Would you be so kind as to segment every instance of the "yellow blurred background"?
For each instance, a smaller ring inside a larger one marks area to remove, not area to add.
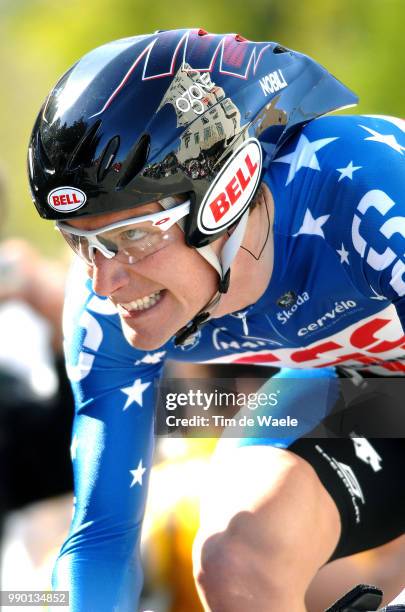
[[[405,0],[251,0],[247,2],[240,0],[205,0],[201,2],[173,2],[138,0],[0,0],[0,60],[2,79],[0,102],[0,140],[1,144],[0,161],[7,182],[9,211],[5,234],[18,234],[33,241],[45,254],[57,254],[63,247],[51,224],[40,222],[30,200],[25,172],[27,143],[35,117],[48,92],[62,73],[85,52],[110,40],[161,29],[195,26],[214,32],[237,32],[252,40],[276,40],[289,47],[313,56],[360,96],[359,112],[404,115],[405,93],[402,82],[403,28],[405,21]]]

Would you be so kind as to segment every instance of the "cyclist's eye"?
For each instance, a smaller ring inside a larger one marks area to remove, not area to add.
[[[121,235],[121,239],[125,240],[136,241],[144,238],[147,234],[148,233],[140,229],[133,228],[122,232]]]

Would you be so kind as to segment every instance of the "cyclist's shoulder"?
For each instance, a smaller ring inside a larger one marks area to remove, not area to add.
[[[309,136],[324,137],[330,137],[334,135],[343,138],[347,137],[354,138],[361,141],[372,136],[377,137],[380,133],[382,136],[391,134],[395,137],[403,139],[405,134],[405,121],[400,118],[388,115],[372,114],[354,114],[346,115],[328,114],[309,122],[302,127],[299,133]]]
[[[264,178],[279,200],[294,201],[294,211],[301,205],[305,208],[311,206],[324,210],[333,209],[337,204],[341,213],[350,212],[351,204],[355,204],[368,190],[384,188],[395,183],[399,189],[403,182],[403,167],[405,144],[405,121],[394,117],[370,115],[326,115],[310,122],[303,127],[285,143],[267,169]]]

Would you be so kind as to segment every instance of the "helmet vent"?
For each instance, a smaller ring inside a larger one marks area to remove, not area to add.
[[[40,132],[38,132],[37,141],[38,145],[38,149],[40,160],[40,162],[44,172],[48,174],[54,174],[55,171],[46,151],[41,138]]]
[[[96,134],[101,124],[101,120],[97,120],[87,131],[83,137],[79,142],[70,159],[67,166],[68,169],[72,169],[90,163],[92,159],[96,145]]]
[[[276,45],[273,49],[273,53],[276,54],[280,54],[285,53],[289,51],[288,49],[280,45]]]
[[[145,165],[148,158],[150,147],[150,137],[148,134],[144,134],[139,140],[136,145],[127,166],[121,179],[118,183],[117,189],[124,189],[139,173]]]
[[[97,173],[97,179],[100,183],[105,177],[108,171],[109,170],[118,150],[120,144],[120,140],[119,136],[116,136],[110,140],[103,153],[99,165]]]

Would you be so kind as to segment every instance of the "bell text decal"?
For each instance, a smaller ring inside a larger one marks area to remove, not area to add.
[[[219,231],[229,226],[237,220],[247,208],[256,189],[261,175],[262,159],[261,147],[256,139],[251,138],[241,145],[228,161],[205,196],[200,208],[197,221],[200,231],[205,234],[211,234]]]
[[[47,201],[50,207],[59,212],[64,213],[69,213],[82,207],[87,202],[87,196],[82,190],[67,186],[62,186],[51,191],[48,195]]]

